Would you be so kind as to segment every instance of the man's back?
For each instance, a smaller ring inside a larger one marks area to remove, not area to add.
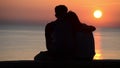
[[[72,51],[74,44],[72,43],[73,41],[73,39],[71,39],[72,35],[72,30],[71,25],[70,25],[63,20],[59,21],[57,20],[51,23],[47,24],[45,31],[47,31],[45,33],[46,37],[46,41],[47,45],[46,44],[48,51],[57,52],[59,54],[67,53],[67,54],[71,51]]]

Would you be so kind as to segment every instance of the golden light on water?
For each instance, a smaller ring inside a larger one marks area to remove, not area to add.
[[[101,55],[102,54],[96,54],[96,59],[99,59]]]
[[[102,55],[100,51],[96,49],[96,54],[94,58],[95,59],[102,59]]]
[[[94,36],[95,40],[95,46],[96,56],[95,54],[94,59],[102,59],[102,58],[101,45],[101,37],[99,32],[96,32]]]

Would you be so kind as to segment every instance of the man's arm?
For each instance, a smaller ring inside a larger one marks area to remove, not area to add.
[[[52,31],[52,27],[51,23],[48,23],[45,28],[45,33],[46,45],[47,50],[51,49],[52,41],[51,35]]]
[[[81,30],[87,32],[92,32],[96,30],[96,28],[94,26],[90,25],[91,26],[84,24],[82,24]]]

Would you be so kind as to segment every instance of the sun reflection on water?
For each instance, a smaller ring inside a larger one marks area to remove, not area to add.
[[[95,42],[95,46],[96,56],[95,54],[94,59],[102,59],[102,58],[101,45],[101,37],[99,32],[95,32],[94,34]]]

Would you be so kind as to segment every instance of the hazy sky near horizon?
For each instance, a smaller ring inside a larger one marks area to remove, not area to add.
[[[106,27],[115,26],[120,26],[120,0],[0,0],[0,20],[20,20],[37,21],[42,21],[40,20],[44,21],[45,20],[50,21],[55,20],[55,16],[54,9],[56,5],[63,4],[67,6],[69,10],[75,11],[78,16],[80,20],[80,21],[97,26],[108,26]],[[102,11],[103,15],[100,19],[96,19],[93,15],[93,12],[97,9],[98,9]]]

